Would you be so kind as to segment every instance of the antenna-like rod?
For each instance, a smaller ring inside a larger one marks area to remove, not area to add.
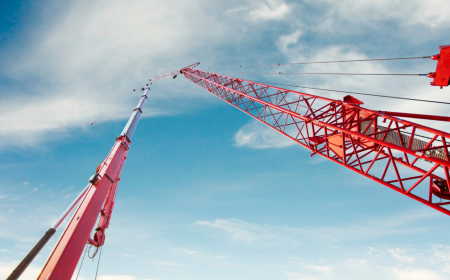
[[[148,98],[148,93],[151,89],[152,83],[146,85],[146,87],[144,93],[141,98],[137,106],[134,110],[128,121],[121,134],[121,136],[126,136],[130,142],[141,115],[145,105],[146,101]]]

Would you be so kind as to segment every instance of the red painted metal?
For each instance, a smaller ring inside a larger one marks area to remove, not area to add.
[[[450,82],[450,45],[439,46],[440,50],[441,48],[440,54],[430,57],[434,60],[438,60],[436,71],[428,74],[428,77],[433,78],[433,82],[431,82],[432,87],[433,86],[440,86],[442,90],[443,86],[448,86]]]
[[[308,149],[315,155],[319,155],[422,203],[443,213],[450,215],[446,202],[433,203],[433,194],[445,199],[445,194],[432,185],[437,179],[448,187],[450,159],[447,142],[450,138],[449,133],[398,118],[387,113],[361,108],[362,102],[350,96],[341,101],[276,87],[185,67],[182,71],[187,79]],[[404,117],[416,117],[424,119],[431,119],[423,116],[410,114]],[[442,120],[437,116],[433,116],[435,120]]]
[[[89,237],[94,226],[100,210],[102,209],[99,229],[94,236],[97,241],[97,246],[101,246],[104,242],[104,231],[107,226],[112,210],[115,195],[122,168],[128,152],[130,142],[125,135],[118,137],[109,155],[97,168],[96,172],[100,175],[99,180],[92,185],[88,190],[81,203],[59,240],[37,279],[42,280],[59,280],[70,279],[76,267],[85,246],[91,238]]]
[[[99,247],[105,244],[105,231],[109,226],[110,221],[114,205],[119,183],[120,181],[122,168],[124,162],[122,161],[120,164],[120,173],[118,172],[113,180],[114,181],[108,193],[103,207],[100,211],[100,217],[97,228],[95,229],[95,233],[93,238],[89,238],[88,243],[96,247]],[[123,160],[125,160],[127,158],[124,156]]]
[[[421,114],[417,114],[398,112],[391,112],[383,111],[380,113],[383,113],[392,116],[405,117],[410,118],[414,118],[426,120],[449,121],[450,121],[450,117],[444,116],[427,115]]]

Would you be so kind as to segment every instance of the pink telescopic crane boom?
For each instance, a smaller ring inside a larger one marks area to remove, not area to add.
[[[105,243],[105,230],[108,228],[123,167],[131,143],[131,139],[133,135],[143,110],[152,84],[147,84],[139,102],[128,121],[120,136],[116,138],[116,142],[109,154],[97,168],[95,174],[89,179],[89,183],[86,187],[58,220],[43,236],[6,280],[13,280],[18,279],[25,269],[53,235],[58,227],[75,207],[79,203],[80,203],[45,264],[37,279],[42,280],[70,280],[87,243],[99,248]],[[93,237],[89,237],[99,214],[100,212],[100,219],[94,233]]]

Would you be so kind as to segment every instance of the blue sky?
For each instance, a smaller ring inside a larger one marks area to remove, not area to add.
[[[153,76],[200,61],[200,69],[228,73],[236,69],[207,68],[215,66],[394,57],[426,56],[438,53],[438,46],[448,44],[450,2],[443,0],[375,1],[347,0],[291,1],[285,0],[245,1],[122,1],[86,0],[61,2],[43,1],[4,1],[0,3],[0,158],[0,277],[5,277],[81,190],[109,150],[141,95],[131,90]],[[129,152],[110,227],[107,231],[99,271],[99,280],[242,279],[333,280],[338,279],[447,280],[450,274],[449,217],[323,159],[309,156],[308,151],[268,129],[180,76],[176,80],[169,79],[155,82]],[[430,79],[425,77],[324,77],[269,76],[227,74],[248,79],[444,101],[450,102],[449,90],[429,86]],[[437,64],[430,60],[409,61],[263,68],[266,72],[293,71],[391,73],[429,73]],[[447,106],[358,97],[370,109],[448,115]],[[22,278],[34,280],[57,239],[56,235]],[[94,279],[97,261],[85,260],[78,279]],[[310,91],[309,92],[341,100],[342,94]],[[449,131],[447,123],[430,123],[433,127]],[[89,124],[104,114],[94,126]]]

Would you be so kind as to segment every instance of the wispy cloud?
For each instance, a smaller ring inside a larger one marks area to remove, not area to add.
[[[174,251],[179,252],[192,256],[197,256],[201,255],[201,253],[197,251],[190,250],[181,248],[173,248],[170,250]]]
[[[214,259],[222,259],[229,258],[229,256],[225,256],[227,255],[223,256],[215,256]]]
[[[330,271],[331,267],[330,266],[322,265],[316,265],[302,262],[298,261],[292,261],[290,262],[297,265],[304,270],[307,270],[312,272],[325,273],[329,271]]]
[[[162,270],[171,271],[176,271],[180,268],[186,266],[183,264],[173,262],[165,261],[157,261],[152,264],[157,268]]]
[[[291,45],[298,43],[298,41],[301,35],[302,34],[300,30],[297,30],[293,32],[293,33],[285,35],[281,35],[278,40],[277,45],[280,50],[285,54],[288,55],[289,47]]]
[[[137,102],[140,93],[133,93],[132,89],[152,76],[182,67],[193,62],[187,55],[191,52],[197,53],[204,43],[225,41],[228,33],[239,25],[231,20],[228,24],[216,24],[225,21],[208,12],[210,3],[206,1],[187,2],[178,0],[172,1],[170,6],[160,1],[133,0],[128,2],[99,0],[93,1],[73,1],[60,11],[57,6],[46,5],[45,9],[56,16],[42,24],[31,27],[35,35],[23,41],[28,43],[22,46],[14,45],[2,50],[2,63],[0,73],[11,82],[8,87],[2,87],[0,107],[0,139],[9,139],[1,142],[0,149],[13,146],[26,147],[34,147],[41,144],[44,140],[54,141],[66,137],[76,131],[85,131],[91,128],[90,123],[104,114],[102,121],[115,121],[127,118]],[[172,89],[149,97],[153,101],[146,104],[153,109],[145,111],[144,117],[161,115],[178,114],[184,110],[182,105],[175,106],[170,101],[176,97],[177,89]],[[185,91],[182,96],[199,97],[195,91]],[[211,26],[220,26],[222,32],[208,32]],[[230,3],[225,8],[239,7]],[[32,84],[32,88],[21,86]],[[157,11],[150,16],[151,11]]]
[[[285,271],[284,274],[285,278],[291,280],[317,280],[319,279],[313,276],[307,275],[306,275],[302,273],[295,272],[289,271]]]
[[[104,275],[97,278],[100,280],[138,280],[138,278],[134,277],[135,276],[119,275]]]
[[[442,245],[433,245],[433,256],[439,260],[440,261],[449,262],[450,264],[450,246]]]
[[[315,227],[295,228],[284,226],[280,226],[262,225],[254,224],[237,219],[217,219],[213,221],[197,221],[195,225],[202,226],[206,228],[213,229],[232,241],[232,242],[265,247],[268,246],[277,246],[285,244],[295,245],[304,244],[312,240],[329,243],[341,242],[351,240],[361,240],[381,237],[391,235],[405,234],[430,230],[424,227],[410,226],[415,221],[421,220],[433,215],[417,213],[414,216],[409,213],[388,217],[378,217],[369,221],[365,221],[357,224],[347,224],[340,227],[325,226]],[[401,251],[393,249],[392,254],[399,258],[402,257],[405,262],[411,259],[403,255]]]
[[[289,6],[283,1],[279,0],[266,0],[261,3],[260,2],[256,5],[260,6],[256,9],[250,12],[250,17],[255,20],[276,20],[283,19],[291,10]]]
[[[413,262],[415,259],[415,257],[411,255],[411,252],[407,251],[409,250],[398,248],[390,248],[392,249],[388,249],[388,251],[394,259],[395,259],[402,262]]]
[[[263,124],[253,120],[239,129],[234,136],[235,145],[238,147],[247,147],[256,149],[279,148],[283,148],[294,145],[297,143],[269,127]]]
[[[16,267],[18,263],[19,262],[0,262],[0,278],[2,279],[6,279]],[[35,266],[37,265],[30,264],[32,265],[28,266],[24,273],[22,275],[20,279],[36,279],[36,278],[39,273],[41,269],[42,268]]]
[[[437,9],[432,8],[437,5],[445,9],[450,8],[448,1],[442,0],[432,0],[425,2],[419,0],[403,1],[391,1],[387,0],[369,1],[347,0],[337,2],[330,0],[324,0],[319,2],[328,6],[329,10],[329,16],[349,21],[362,23],[363,22],[368,24],[383,20],[393,20],[407,26],[422,25],[428,27],[436,27],[450,22],[450,19]]]
[[[442,279],[439,274],[435,271],[427,269],[418,269],[414,268],[402,269],[393,268],[393,273],[397,278],[399,280],[440,280]]]

